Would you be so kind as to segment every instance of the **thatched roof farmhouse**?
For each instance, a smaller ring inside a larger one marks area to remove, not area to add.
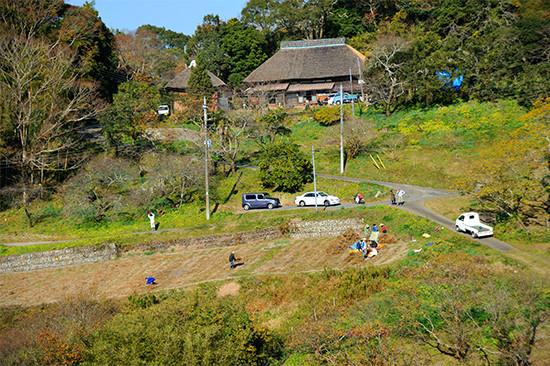
[[[359,77],[359,65],[363,65],[365,56],[347,44],[344,38],[329,39],[307,40],[281,42],[280,50],[245,78],[244,82],[249,85],[248,94],[255,99],[266,97],[269,103],[284,106],[304,105],[310,103],[315,103],[329,94],[338,91],[341,83],[344,90],[349,92],[352,88],[355,93],[361,89],[358,83]],[[350,83],[350,72],[353,83],[353,87]]]

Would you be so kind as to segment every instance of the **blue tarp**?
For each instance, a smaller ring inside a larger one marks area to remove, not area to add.
[[[362,251],[366,246],[367,245],[366,242],[357,241],[357,242],[347,248],[350,250]]]
[[[446,71],[440,71],[436,72],[438,79],[445,81],[445,85],[453,88],[458,91],[460,88],[464,78],[463,75],[460,75],[455,78],[451,80],[451,73],[450,73]],[[454,70],[458,72],[458,69]]]

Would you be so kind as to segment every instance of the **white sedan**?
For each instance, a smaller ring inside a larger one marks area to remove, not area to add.
[[[317,191],[317,205],[322,205],[327,206],[340,204],[339,198],[334,196],[329,195],[321,191]],[[304,194],[299,196],[295,200],[295,204],[301,206],[311,205],[315,205],[315,192],[308,192]]]

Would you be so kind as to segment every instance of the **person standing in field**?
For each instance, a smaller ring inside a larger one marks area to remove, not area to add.
[[[396,196],[394,191],[392,190],[390,190],[391,204],[394,205],[396,204]]]
[[[229,256],[230,268],[232,269],[236,267],[235,262],[236,260],[235,253],[233,250]]]
[[[155,216],[151,211],[148,215],[148,217],[150,221],[151,230],[154,231],[156,230],[155,217]]]
[[[367,238],[370,234],[371,228],[369,224],[367,222],[364,227],[364,233]]]

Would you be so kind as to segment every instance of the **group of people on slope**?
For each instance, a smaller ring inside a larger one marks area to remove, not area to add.
[[[384,224],[380,224],[380,227],[375,224],[370,225],[367,223],[364,228],[365,237],[356,242],[352,247],[356,250],[361,251],[363,255],[363,258],[368,258],[373,257],[377,255],[380,249],[380,245],[378,244],[379,236],[380,232],[387,233],[387,229]]]

